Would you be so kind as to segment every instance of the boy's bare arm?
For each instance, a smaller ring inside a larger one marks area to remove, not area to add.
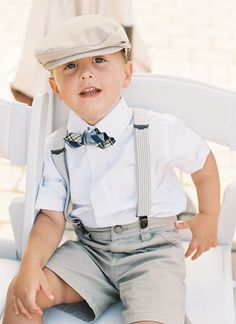
[[[65,220],[63,212],[57,212],[46,210],[42,210],[38,215],[32,230],[24,253],[19,272],[15,279],[13,288],[14,294],[12,297],[13,301],[13,306],[15,310],[16,314],[22,313],[26,318],[30,319],[32,318],[31,314],[33,313],[42,314],[42,310],[36,305],[36,296],[38,291],[42,290],[46,297],[50,299],[54,299],[50,287],[50,285],[47,281],[42,269],[50,257],[54,252],[58,246],[61,240],[65,227]]]
[[[65,226],[65,220],[63,212],[59,212],[46,210],[41,210],[37,217],[29,237],[28,243],[23,256],[22,265],[30,263],[33,263],[43,267],[47,261],[56,249],[61,241],[64,232]]]
[[[197,190],[199,207],[199,212],[212,215],[218,217],[219,212],[220,208],[220,184],[217,166],[215,160],[214,155],[210,152],[205,163],[204,167],[200,170],[192,174],[192,178]]]
[[[192,232],[193,236],[185,255],[187,257],[193,254],[192,258],[193,260],[197,258],[204,252],[208,250],[208,249],[217,245],[217,233],[218,219],[220,208],[220,184],[217,166],[215,160],[214,155],[210,152],[205,163],[204,167],[200,170],[192,174],[191,176],[196,187],[198,199],[198,204],[199,212],[196,216],[189,220],[185,222],[181,222],[176,224],[177,229],[182,229],[189,228]]]

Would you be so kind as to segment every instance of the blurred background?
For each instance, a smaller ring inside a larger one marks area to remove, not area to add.
[[[109,5],[117,8],[117,2],[119,6],[119,12],[113,10],[118,17],[119,21],[128,27],[135,27],[135,50],[133,56],[136,71],[150,71],[154,73],[189,78],[231,90],[236,92],[236,0],[230,0],[132,0],[109,0]],[[34,35],[38,36],[34,29],[46,29],[45,16],[41,17],[43,4],[52,2],[58,6],[61,15],[69,8],[60,7],[64,1],[58,0],[35,1],[31,0],[0,0],[0,86],[0,99],[14,99],[10,88],[12,84],[17,87],[17,82],[23,87],[36,81],[38,77],[37,73],[32,74],[32,81],[25,76],[31,73],[32,62],[26,58],[22,59],[22,53],[32,50],[30,47],[34,40]],[[0,236],[4,238],[13,238],[9,222],[8,205],[13,198],[24,194],[25,169],[11,166],[4,160],[0,160]],[[222,185],[222,189],[236,177],[236,154],[221,146],[210,144],[218,162]],[[189,175],[179,174],[185,188],[192,200],[196,202],[196,197]],[[53,25],[55,10],[46,21]],[[81,4],[87,5],[89,0],[77,0]],[[68,7],[75,0],[66,0]],[[39,5],[38,10],[35,5],[37,1]],[[25,72],[20,75],[20,69]],[[36,25],[32,28],[32,21]],[[31,90],[29,97],[33,95]]]

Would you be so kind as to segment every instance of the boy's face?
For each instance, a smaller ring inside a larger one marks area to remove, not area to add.
[[[70,62],[53,69],[53,77],[49,79],[51,87],[55,94],[62,100],[83,119],[88,123],[92,125],[95,124],[110,112],[120,96],[121,89],[127,87],[130,83],[132,71],[132,66],[130,62],[126,62],[121,52],[117,52],[117,53],[85,58]]]

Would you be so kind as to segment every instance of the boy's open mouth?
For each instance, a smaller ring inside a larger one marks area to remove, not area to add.
[[[90,97],[96,95],[101,92],[101,91],[102,90],[95,87],[88,87],[84,89],[79,93],[80,96],[85,97]]]

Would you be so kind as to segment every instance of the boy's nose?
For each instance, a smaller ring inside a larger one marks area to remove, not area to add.
[[[80,77],[82,80],[89,79],[93,78],[93,73],[89,72],[84,72],[83,74],[82,72]]]

